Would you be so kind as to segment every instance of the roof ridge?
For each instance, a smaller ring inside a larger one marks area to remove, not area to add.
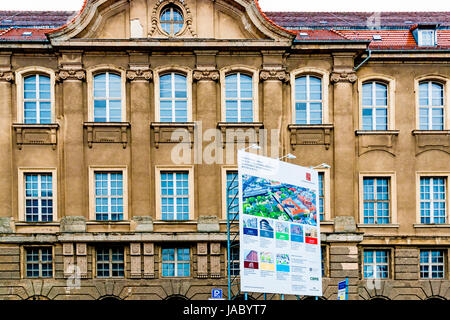
[[[341,33],[333,28],[330,28],[329,30],[346,39],[351,40],[350,38],[349,38],[345,35]]]

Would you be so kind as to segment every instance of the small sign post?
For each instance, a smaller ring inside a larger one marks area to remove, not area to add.
[[[347,277],[344,281],[340,281],[338,284],[338,287],[337,300],[348,300],[348,279]]]
[[[210,300],[224,300],[223,296],[223,292],[222,289],[212,289],[211,294],[211,298],[208,299]]]

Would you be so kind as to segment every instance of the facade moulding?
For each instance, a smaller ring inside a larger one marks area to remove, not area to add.
[[[148,68],[138,68],[140,67],[132,68],[126,72],[126,77],[128,81],[152,81],[153,77],[153,72]]]
[[[220,74],[218,70],[212,69],[197,69],[193,71],[193,80],[198,81],[218,81],[220,78]]]
[[[347,71],[333,71],[330,76],[330,82],[334,84],[340,82],[346,82],[353,83],[357,81],[357,77],[356,72],[349,70]]]
[[[289,82],[290,78],[289,74],[285,69],[280,67],[281,68],[266,68],[260,71],[260,80],[263,81],[276,81]]]
[[[1,70],[0,73],[0,82],[14,82],[15,78],[14,77],[14,73],[12,71],[8,70]]]

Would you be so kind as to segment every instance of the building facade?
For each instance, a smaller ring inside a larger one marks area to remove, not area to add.
[[[336,299],[338,282],[349,278],[349,299],[450,299],[449,263],[450,95],[450,18],[448,13],[292,13],[262,12],[256,0],[86,0],[80,12],[0,12],[0,202],[0,299],[208,299],[213,288],[227,289],[227,216],[235,214],[233,187],[237,170],[236,150],[255,144],[261,145],[260,154],[276,158],[291,152],[297,159],[286,160],[299,165],[317,167],[320,179],[320,208],[324,299]],[[263,295],[249,293],[250,298],[261,299]],[[239,272],[232,263],[232,274]],[[305,297],[285,296],[288,300]]]

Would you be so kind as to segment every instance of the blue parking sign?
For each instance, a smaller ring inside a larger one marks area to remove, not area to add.
[[[213,299],[222,299],[222,289],[212,289],[212,293],[211,295]]]

